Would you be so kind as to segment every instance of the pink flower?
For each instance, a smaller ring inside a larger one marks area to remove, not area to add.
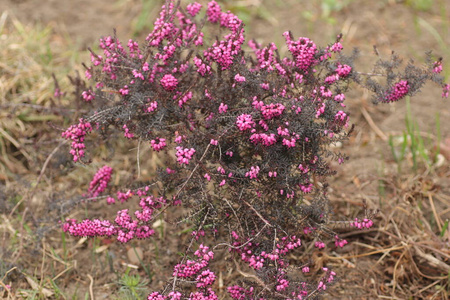
[[[202,7],[203,6],[199,3],[195,2],[187,5],[186,9],[189,14],[193,17],[195,17],[201,9]]]
[[[177,153],[176,151],[177,161],[182,165],[187,165],[193,157],[196,151],[194,148],[189,148],[191,149],[185,148],[183,148],[179,146],[177,148],[176,146]]]
[[[127,126],[125,123],[122,128],[124,129],[124,136],[129,139],[133,138],[134,136],[134,135]]]
[[[442,94],[442,98],[448,98],[449,96],[450,88],[450,84],[444,84]]]
[[[255,125],[255,123],[254,123],[251,115],[247,114],[243,114],[239,116],[238,115],[236,122],[236,124],[239,129],[239,130],[244,131],[253,128]]]
[[[218,22],[220,19],[221,12],[221,8],[219,4],[215,1],[210,1],[208,4],[207,10],[206,14],[209,22],[214,23]]]
[[[254,167],[253,165],[250,170],[251,171],[249,171],[245,173],[245,177],[250,177],[250,179],[256,179],[258,174],[260,170],[259,166]]]
[[[152,149],[158,152],[165,148],[167,146],[166,141],[166,139],[162,138],[157,138],[150,141]]]
[[[160,81],[161,84],[165,90],[170,91],[175,89],[178,84],[178,80],[172,75],[171,74],[167,74],[163,76],[163,77]]]
[[[154,101],[150,102],[148,107],[147,108],[147,112],[152,112],[156,110],[158,106],[158,102],[157,101]]]
[[[392,87],[392,88],[387,94],[383,100],[383,102],[394,102],[399,100],[405,97],[409,91],[410,87],[407,81],[405,80],[401,80]]]
[[[240,75],[241,74],[236,74],[234,78],[235,81],[240,82],[245,82],[246,80],[246,78],[245,77]]]
[[[297,41],[293,41],[290,32],[286,32],[283,34],[286,39],[286,43],[288,47],[288,49],[291,53],[295,61],[295,65],[301,70],[306,73],[309,71],[312,66],[316,64],[315,54],[318,52],[317,47],[313,41],[305,37],[300,37]]]
[[[128,95],[129,93],[129,88],[126,84],[123,88],[119,89],[120,94],[124,96],[124,95]]]
[[[97,197],[100,194],[106,189],[108,184],[111,179],[111,177],[113,170],[110,166],[105,166],[98,170],[90,184],[89,189],[89,195],[93,197]]]
[[[336,72],[339,76],[343,78],[343,77],[347,77],[350,73],[352,69],[350,66],[346,65],[339,64],[337,68],[336,67]]]
[[[82,94],[83,99],[87,102],[90,102],[95,99],[95,93],[90,90],[86,90],[88,91],[83,91]]]
[[[437,60],[439,61],[434,62],[433,67],[433,73],[439,74],[440,73],[441,73],[443,69],[442,64],[442,60]]]
[[[76,162],[85,156],[84,149],[86,148],[84,142],[86,135],[93,130],[91,125],[89,122],[85,122],[83,119],[79,119],[79,124],[70,126],[68,129],[61,134],[63,138],[72,140],[70,153],[73,157],[74,162]]]

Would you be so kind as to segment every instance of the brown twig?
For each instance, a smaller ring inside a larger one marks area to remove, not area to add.
[[[367,111],[364,107],[361,107],[361,112],[371,128],[384,142],[388,141],[388,138],[374,122],[373,120]]]

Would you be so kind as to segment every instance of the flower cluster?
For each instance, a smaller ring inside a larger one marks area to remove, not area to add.
[[[367,229],[371,228],[374,224],[372,220],[366,218],[361,221],[357,218],[354,218],[356,219],[352,222],[350,224],[351,227],[354,227],[358,229]]]
[[[110,166],[105,166],[98,170],[90,184],[88,192],[89,192],[89,196],[94,197],[96,197],[105,191],[109,182],[111,179],[111,177],[113,170]]]
[[[82,119],[80,119],[78,124],[70,126],[67,130],[62,133],[62,137],[63,137],[69,140],[72,140],[70,153],[73,157],[73,161],[76,162],[82,159],[85,155],[85,149],[86,147],[84,142],[87,134],[93,130],[91,124]]]
[[[215,281],[216,277],[215,273],[208,269],[209,263],[214,258],[214,254],[208,247],[201,244],[194,254],[198,258],[194,260],[189,259],[184,263],[177,264],[174,268],[173,277],[182,280],[186,280],[190,279],[196,281],[196,288],[199,290],[190,293],[189,299],[198,299],[217,300],[218,298],[215,292],[210,288]],[[183,293],[176,291],[172,291],[166,296],[157,292],[153,292],[148,296],[147,300],[181,299]]]
[[[181,164],[188,165],[189,163],[196,151],[194,148],[189,148],[191,149],[180,147],[182,146],[178,146],[177,148],[176,146],[177,153],[176,151],[177,161]]]
[[[408,93],[410,89],[410,87],[407,80],[401,80],[393,86],[392,90],[386,95],[384,102],[395,102],[405,97]]]
[[[148,187],[144,188],[146,189],[136,191],[136,194],[141,197],[140,200],[139,205],[141,209],[134,212],[135,219],[132,218],[128,209],[119,210],[113,222],[106,220],[93,219],[93,220],[86,219],[80,222],[75,219],[67,219],[63,226],[63,231],[75,236],[85,237],[104,236],[110,237],[113,236],[117,236],[117,240],[123,243],[125,243],[135,238],[144,239],[154,235],[155,232],[151,226],[154,212],[167,204],[167,200],[161,197],[157,198],[147,195]],[[132,197],[131,191],[120,197]],[[107,201],[112,203],[116,200],[108,198]]]
[[[297,41],[293,41],[293,39],[290,32],[286,32],[282,35],[284,35],[289,50],[292,54],[296,65],[301,71],[307,73],[311,67],[315,65],[316,61],[316,54],[318,50],[316,44],[308,38],[304,37],[300,37]]]

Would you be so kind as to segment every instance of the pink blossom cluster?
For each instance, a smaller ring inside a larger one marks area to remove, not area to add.
[[[256,144],[261,144],[265,146],[269,146],[274,145],[277,141],[277,139],[274,133],[267,134],[265,133],[254,133],[250,136],[250,140],[253,144],[258,145]],[[253,128],[252,132],[254,130]]]
[[[249,266],[257,270],[261,270],[267,264],[271,264],[275,263],[277,266],[277,272],[273,279],[276,282],[274,288],[279,293],[286,292],[293,282],[287,275],[287,269],[289,266],[287,262],[284,258],[288,253],[294,250],[302,245],[300,238],[294,236],[281,238],[275,245],[275,249],[270,253],[263,251],[258,255],[253,254],[255,250],[258,249],[259,245],[251,242],[243,243],[239,242],[240,237],[234,230],[231,235],[235,241],[230,249],[230,251],[239,255],[243,261],[249,264]],[[310,288],[308,282],[295,282],[296,287],[294,291],[290,291],[289,296],[285,299],[306,299],[318,291],[316,290],[326,290],[327,286],[333,282],[336,273],[330,270],[326,267],[322,267],[325,274],[319,281],[315,290],[308,292]],[[237,285],[234,285],[227,288],[228,292],[232,299],[253,299],[254,287],[251,286],[247,289]],[[304,265],[301,269],[303,273],[309,273],[310,269],[308,265]],[[324,242],[316,242],[316,247],[322,248],[325,247]],[[339,239],[339,244],[343,246],[348,242]],[[307,234],[310,234],[312,231],[308,229]]]
[[[73,161],[76,162],[85,156],[85,149],[86,147],[84,141],[85,141],[85,137],[88,133],[92,131],[93,129],[90,123],[79,118],[79,123],[76,125],[72,125],[65,131],[61,134],[64,139],[72,140],[70,153],[73,157]]]
[[[342,78],[347,77],[350,73],[352,69],[350,66],[343,64],[338,64],[338,67],[336,68],[336,72],[338,76]]]
[[[316,111],[315,118],[319,118],[322,114],[324,114],[326,106],[326,104],[325,103],[321,103],[317,110]]]
[[[127,192],[117,191],[116,195],[118,200],[122,203],[126,202],[127,200],[133,196],[134,196],[134,193],[130,190],[125,191]]]
[[[236,82],[245,82],[246,80],[246,78],[245,77],[240,75],[241,74],[236,74],[234,78]]]
[[[343,49],[343,47],[341,43],[339,42],[337,42],[333,44],[330,48],[331,51],[337,53],[341,52]],[[339,35],[338,38],[340,38]]]
[[[167,5],[163,5],[160,12],[159,16],[154,23],[153,31],[149,34],[146,38],[150,46],[158,46],[162,43],[164,39],[169,39],[175,35],[177,31],[175,27],[173,22],[174,18],[174,11],[175,3],[171,0]]]
[[[61,98],[61,95],[62,97],[65,93],[60,90],[60,88],[56,87],[54,91],[54,94],[53,94],[55,98]]]
[[[194,57],[193,61],[196,67],[197,67],[197,71],[201,76],[205,76],[211,74],[211,66],[205,63],[202,59],[198,57]]]
[[[326,98],[330,98],[332,97],[332,93],[330,89],[326,88],[325,86],[321,86],[320,89],[320,93],[321,97]]]
[[[87,102],[90,102],[95,99],[95,93],[90,90],[85,90],[87,91],[83,91],[82,94],[83,99]]]
[[[129,48],[130,57],[134,58],[139,56],[141,53],[138,42],[134,41],[131,39],[129,39],[127,44],[128,50]]]
[[[109,237],[117,234],[117,228],[110,221],[106,220],[97,220],[99,219],[89,220],[87,219],[79,223],[78,224],[76,219],[67,219],[63,226],[63,231],[68,233],[73,236],[90,237],[101,236],[105,236]]]
[[[156,110],[158,106],[158,102],[157,101],[154,101],[150,102],[148,107],[147,108],[147,112],[149,112],[149,113],[154,111]]]
[[[214,254],[208,247],[201,244],[194,254],[198,258],[194,260],[189,259],[184,263],[177,264],[174,268],[173,275],[175,278],[192,279],[196,284],[198,291],[191,293],[188,299],[195,300],[193,299],[204,300],[218,300],[216,293],[211,289],[211,285],[215,282],[216,277],[215,273],[208,269],[209,263],[214,258]],[[166,296],[157,292],[153,292],[148,296],[147,300],[174,299],[173,294]],[[178,297],[182,296],[181,292],[176,292]]]
[[[295,236],[285,237],[281,238],[279,242],[275,244],[274,249],[270,252],[263,251],[258,254],[253,253],[259,245],[255,243],[250,242],[243,244],[239,241],[239,236],[235,233],[233,237],[236,241],[232,245],[233,247],[229,251],[239,254],[242,261],[246,262],[251,267],[257,270],[261,269],[265,264],[271,262],[269,261],[275,262],[282,268],[288,267],[288,263],[282,258],[285,256],[291,251],[301,246],[301,239]],[[242,245],[246,245],[243,248]]]
[[[433,65],[433,73],[434,73],[438,74],[442,72],[443,68],[442,63],[442,59],[439,60],[434,62]]]
[[[410,87],[408,81],[404,80],[400,81],[394,85],[390,92],[388,93],[383,101],[384,102],[395,102],[403,98],[408,94]]]
[[[323,267],[322,270],[326,272],[326,274],[319,282],[318,287],[317,285],[317,290],[326,290],[327,287],[326,284],[331,283],[334,281],[334,276],[337,274],[333,271],[332,271],[325,267]]]
[[[283,138],[282,143],[284,145],[288,148],[292,148],[296,146],[296,142],[298,138],[292,137],[289,139]]]
[[[152,139],[150,142],[152,149],[158,152],[162,150],[167,146],[165,138],[161,138],[157,137],[156,139]]]
[[[128,85],[124,85],[122,89],[121,87],[119,90],[119,93],[124,96],[129,94],[130,90],[129,91],[129,87]]]
[[[304,37],[300,37],[297,41],[293,41],[290,32],[286,32],[282,35],[284,35],[288,49],[291,53],[294,59],[296,66],[301,70],[307,74],[310,68],[316,64],[315,56],[318,50],[316,45],[313,41],[308,38]]]
[[[191,99],[193,95],[191,91],[190,91],[186,93],[185,93],[178,102],[178,105],[180,108],[184,106],[183,105]]]
[[[338,74],[334,74],[327,76],[324,81],[326,84],[330,85],[338,81],[340,78]]]
[[[136,79],[137,78],[138,78],[142,80],[145,80],[144,75],[142,73],[135,69],[134,70],[133,68],[132,73]]]
[[[106,190],[106,188],[111,179],[111,177],[113,170],[110,166],[104,166],[98,170],[93,179],[90,183],[89,189],[88,191],[90,196],[95,197],[96,197]]]
[[[269,120],[275,117],[277,117],[281,115],[285,109],[285,107],[283,104],[279,103],[271,103],[267,105],[263,105],[261,108],[261,112],[264,118],[264,119]]]
[[[352,222],[350,224],[351,227],[354,227],[358,229],[367,229],[371,228],[374,224],[372,220],[366,218],[362,220],[362,221],[357,218],[354,218],[356,219]]]
[[[130,130],[125,123],[122,128],[123,128],[124,132],[124,136],[129,139],[132,139],[134,137],[134,133],[130,131]]]
[[[222,70],[226,70],[232,65],[234,58],[240,51],[241,47],[245,40],[243,32],[243,23],[239,18],[230,12],[225,13],[221,11],[221,8],[216,1],[210,1],[208,4],[207,12],[208,21],[212,23],[220,22],[221,27],[225,27],[231,31],[231,33],[226,35],[223,40],[217,41],[209,48],[202,53],[206,59],[215,62],[221,66]]]
[[[316,241],[314,244],[315,247],[319,249],[321,249],[325,248],[325,243],[322,241]]]
[[[251,171],[249,171],[245,173],[245,177],[250,177],[250,179],[256,179],[260,170],[260,167],[258,166],[254,167],[253,165],[250,170]]]
[[[274,54],[277,49],[276,45],[274,43],[270,43],[269,46],[265,47],[261,49],[256,49],[255,47],[255,53],[259,63],[259,68],[263,69],[267,69],[269,71],[273,71],[274,69],[273,65],[277,62],[276,61]]]
[[[348,244],[347,240],[343,239],[341,239],[337,236],[339,235],[335,235],[335,246],[338,247],[342,248],[347,244]]]
[[[221,114],[226,113],[228,109],[228,105],[224,104],[225,103],[220,103],[219,109],[219,113]]]
[[[348,115],[344,112],[342,111],[338,111],[336,114],[334,119],[338,122],[345,127],[348,127],[348,123],[349,119]]]
[[[176,147],[176,155],[178,163],[182,165],[188,165],[190,161],[193,157],[196,151],[194,148],[184,148],[180,146]]]
[[[227,290],[229,294],[232,299],[240,300],[251,299],[253,298],[253,294],[254,288],[252,287],[246,289],[237,285],[233,285],[235,286],[231,286],[227,287]]]
[[[313,187],[314,187],[312,183],[309,183],[305,184],[300,184],[299,186],[301,191],[306,194],[311,193],[313,191]]]
[[[134,238],[145,239],[155,234],[155,232],[152,228],[150,223],[153,219],[153,214],[155,210],[160,208],[168,202],[162,197],[157,198],[153,196],[146,195],[146,191],[140,191],[138,194],[142,196],[139,203],[141,210],[136,210],[134,214],[136,219],[133,219],[129,213],[129,209],[118,210],[114,223],[108,220],[103,220],[95,219],[91,220],[87,219],[79,222],[75,219],[67,219],[63,226],[63,230],[73,236],[93,237],[96,236],[108,236],[106,237],[117,236],[118,242],[126,243]]]
[[[186,9],[189,14],[193,17],[194,17],[198,14],[202,7],[201,3],[195,2],[187,5]]]
[[[252,116],[248,114],[242,114],[236,118],[236,124],[240,131],[244,131],[252,128],[255,126],[255,122],[253,120]]]
[[[219,4],[215,1],[210,1],[208,4],[207,10],[206,12],[208,19],[208,21],[212,23],[216,23],[220,20],[221,16],[221,8]]]
[[[165,90],[169,91],[173,90],[177,87],[178,83],[178,81],[174,76],[170,74],[165,74],[160,81],[161,84]]]

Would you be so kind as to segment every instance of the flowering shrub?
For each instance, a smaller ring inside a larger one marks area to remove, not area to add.
[[[85,101],[101,103],[90,113],[62,133],[63,137],[72,141],[70,152],[75,162],[86,162],[85,137],[94,130],[108,131],[111,126],[123,131],[125,138],[145,140],[156,155],[168,158],[166,168],[155,175],[154,184],[104,197],[109,204],[137,199],[140,208],[131,213],[129,209],[120,210],[114,220],[67,220],[63,225],[63,230],[74,236],[117,236],[117,240],[124,243],[136,238],[144,239],[154,235],[152,224],[158,215],[172,207],[181,205],[194,213],[186,219],[194,228],[192,243],[205,239],[194,253],[195,259],[188,259],[188,254],[174,267],[173,276],[165,291],[151,293],[147,299],[218,299],[214,286],[216,275],[209,265],[217,249],[228,249],[237,270],[246,280],[230,282],[226,291],[232,299],[306,299],[318,297],[334,280],[335,273],[324,266],[316,282],[307,276],[314,262],[306,260],[293,272],[286,257],[289,253],[311,249],[304,245],[310,243],[319,250],[327,246],[320,231],[334,238],[334,247],[344,247],[347,241],[339,238],[330,228],[329,209],[325,183],[326,177],[334,174],[330,167],[331,159],[343,163],[348,157],[328,150],[329,145],[346,139],[353,129],[349,125],[349,114],[344,103],[349,84],[354,82],[373,92],[373,102],[393,102],[418,92],[425,82],[431,80],[443,87],[443,96],[448,96],[449,86],[443,83],[441,61],[430,61],[427,68],[419,68],[410,63],[402,70],[398,70],[401,61],[394,53],[389,61],[378,60],[373,74],[356,72],[353,62],[357,55],[344,56],[340,36],[331,44],[322,48],[306,37],[294,38],[289,31],[284,33],[289,54],[282,58],[276,45],[271,43],[264,47],[251,39],[248,44],[253,54],[244,53],[244,23],[231,12],[223,12],[215,1],[208,2],[205,19],[201,20],[202,4],[192,3],[183,8],[175,1],[167,1],[145,42],[141,45],[130,39],[125,47],[114,35],[100,39],[101,54],[91,51],[92,65],[86,69],[86,77],[96,85],[82,94]],[[88,196],[97,197],[106,190],[113,169],[104,166],[96,175],[90,186]],[[349,225],[362,230],[373,226],[371,216],[365,216],[362,220],[356,219]],[[209,45],[206,41],[203,29],[210,28],[218,37]],[[207,248],[205,236],[216,236],[217,244]],[[384,84],[372,79],[372,74],[386,78]]]

